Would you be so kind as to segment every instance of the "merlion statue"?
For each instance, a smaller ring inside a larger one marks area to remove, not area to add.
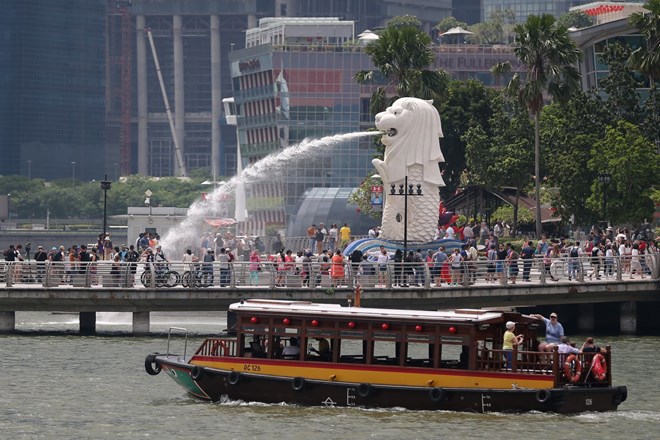
[[[403,185],[407,175],[409,185],[413,185],[413,192],[417,194],[417,184],[421,185],[422,195],[407,196],[408,212],[408,220],[407,237],[409,242],[425,243],[432,241],[438,223],[439,187],[445,186],[438,164],[444,161],[438,139],[443,136],[440,117],[432,102],[416,98],[406,97],[397,100],[383,112],[377,114],[375,120],[377,128],[385,133],[380,141],[386,146],[384,160],[374,159],[372,162],[383,181],[385,198],[382,220],[382,237],[391,240],[404,240],[404,195],[399,195],[399,185]],[[390,195],[390,187],[394,184],[397,195]]]

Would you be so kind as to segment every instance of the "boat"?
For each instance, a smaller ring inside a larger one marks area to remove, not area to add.
[[[615,410],[627,397],[627,387],[612,385],[611,348],[607,346],[606,353],[568,355],[552,352],[539,352],[536,332],[542,322],[533,317],[512,311],[469,309],[442,311],[409,310],[356,307],[301,301],[246,299],[230,305],[228,312],[228,331],[224,334],[206,339],[193,354],[187,354],[187,331],[182,353],[170,353],[171,347],[182,338],[170,328],[166,354],[150,353],[145,357],[145,369],[151,376],[163,372],[194,397],[211,401],[239,400],[249,402],[284,403],[308,406],[331,406],[484,412],[521,412],[534,411],[564,413]],[[516,322],[516,332],[523,335],[522,343],[512,351],[509,360],[501,346],[507,321]]]

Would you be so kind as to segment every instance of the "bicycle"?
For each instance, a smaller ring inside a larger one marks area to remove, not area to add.
[[[155,287],[173,287],[180,283],[181,278],[178,272],[173,270],[170,270],[169,265],[156,264],[154,265],[155,281]],[[141,283],[147,288],[151,287],[151,270],[145,270],[142,274],[140,278]]]
[[[201,264],[197,263],[192,266],[191,270],[184,271],[181,277],[181,283],[183,287],[210,287],[213,283],[213,273],[212,268],[204,268]]]

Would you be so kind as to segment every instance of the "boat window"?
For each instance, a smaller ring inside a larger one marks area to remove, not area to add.
[[[461,354],[463,351],[463,346],[460,342],[458,343],[443,343],[441,347],[441,360],[440,364],[441,368],[458,368],[462,366],[461,361]]]
[[[363,332],[340,332],[341,339],[337,341],[337,350],[339,350],[339,362],[348,363],[365,363],[367,354],[367,342],[363,340],[362,336]],[[347,333],[351,333],[351,336],[356,333],[360,333],[360,337],[348,337]]]
[[[428,343],[409,342],[407,345],[406,365],[418,367],[433,367],[433,345]]]
[[[394,340],[389,341],[385,340],[375,340],[373,346],[373,359],[372,363],[377,364],[398,365],[398,361],[399,357],[398,352],[398,348],[401,344],[397,344]]]

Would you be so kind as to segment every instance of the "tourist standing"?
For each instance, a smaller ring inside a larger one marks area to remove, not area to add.
[[[345,276],[344,259],[340,250],[337,250],[333,256],[331,260],[331,264],[330,273],[332,281],[332,286],[337,287],[339,283]]]
[[[534,254],[534,249],[532,241],[528,241],[526,245],[523,248],[521,252],[521,259],[523,259],[523,273],[522,278],[523,282],[530,282],[530,273],[532,265]]]
[[[257,250],[253,250],[250,256],[250,264],[249,268],[250,272],[250,284],[256,287],[259,283],[259,273],[261,265],[260,266],[261,259]]]
[[[341,241],[340,246],[342,249],[344,248],[350,243],[351,239],[351,230],[347,223],[344,223],[344,225],[339,231],[340,239]]]
[[[339,230],[338,232],[337,224],[332,224],[330,229],[328,232],[328,248],[331,253],[334,253],[336,249],[338,236]]]

